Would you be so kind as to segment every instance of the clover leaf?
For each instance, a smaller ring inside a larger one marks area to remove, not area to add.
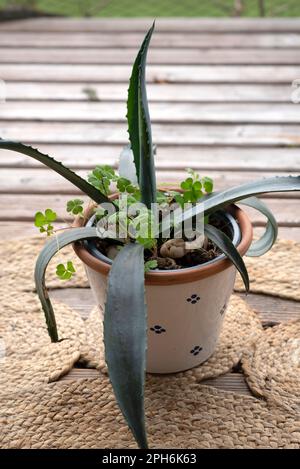
[[[102,165],[104,166],[97,166],[88,176],[88,182],[98,189],[106,195],[109,195],[110,191],[110,186],[111,182],[116,181],[117,177],[114,170],[111,166],[107,165]]]
[[[206,193],[211,193],[213,190],[213,180],[209,177],[203,177],[201,181]]]
[[[187,169],[189,177],[182,181],[180,186],[183,191],[182,195],[176,195],[175,200],[182,208],[185,203],[196,203],[202,196],[203,198],[204,193],[211,193],[213,190],[213,183],[212,179],[208,177],[203,177],[201,180],[199,176],[195,171],[191,169]]]
[[[63,264],[61,264],[57,265],[56,270],[56,276],[62,280],[67,280],[71,279],[75,272],[76,272],[74,267],[72,261],[68,261],[66,266]]]
[[[52,224],[57,218],[57,214],[53,211],[50,209],[46,209],[44,214],[41,212],[37,212],[35,215],[35,219],[34,223],[41,233],[47,233],[47,236],[50,236],[53,232],[54,228]]]
[[[80,199],[74,199],[67,202],[67,212],[71,213],[74,215],[82,214],[84,201]]]

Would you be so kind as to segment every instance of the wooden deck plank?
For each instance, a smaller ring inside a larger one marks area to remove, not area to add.
[[[205,380],[201,384],[214,387],[218,389],[221,389],[241,394],[252,395],[242,374],[234,373],[229,373],[214,379]],[[93,369],[73,368],[70,372],[62,377],[59,382],[65,382],[82,379],[87,379],[89,378],[94,379],[99,377],[99,371]]]
[[[155,157],[156,168],[160,170],[185,170],[188,166],[199,171],[228,171],[241,172],[245,171],[284,172],[300,172],[300,153],[298,148],[289,147],[283,148],[252,148],[247,147],[197,146],[193,147],[187,146],[181,147],[169,145],[171,146],[160,146]],[[108,164],[116,167],[122,146],[118,145],[113,146],[107,145],[96,146],[79,144],[73,145],[67,144],[63,145],[55,144],[34,144],[41,151],[54,157],[73,169],[91,169],[100,164]],[[38,168],[42,167],[40,163],[27,156],[10,151],[0,149],[0,168]]]
[[[241,33],[245,34],[262,32],[267,33],[300,33],[300,22],[298,18],[225,18],[220,19],[216,18],[158,18],[156,21],[156,31],[169,33],[171,32],[178,33],[183,32],[187,34],[198,33],[212,33],[216,34],[223,33]],[[107,19],[93,18],[84,19],[45,18],[29,19],[21,21],[12,21],[1,24],[1,31],[23,31],[62,32],[66,33],[75,32],[102,32],[121,33],[122,31],[131,32],[145,32],[151,25],[153,20],[149,18],[114,18]]]
[[[49,48],[78,48],[82,49],[87,48],[91,49],[104,48],[123,48],[138,47],[144,36],[144,32],[134,33],[130,31],[126,32],[119,32],[115,34],[100,32],[101,27],[97,28],[99,32],[50,32],[41,30],[36,32],[24,32],[17,30],[12,31],[8,30],[3,31],[4,24],[0,25],[0,43],[1,47],[12,48],[16,47]],[[151,49],[156,48],[179,48],[198,49],[202,48],[209,49],[213,48],[254,49],[264,49],[268,48],[273,49],[297,49],[300,45],[300,34],[287,32],[288,33],[266,33],[264,32],[251,35],[243,33],[233,33],[229,32],[224,34],[206,33],[191,33],[187,34],[182,32],[163,34],[158,30],[151,40]],[[19,23],[21,29],[23,23]]]
[[[250,147],[273,146],[277,147],[300,146],[299,126],[295,125],[231,124],[216,124],[212,125],[198,124],[173,124],[153,124],[153,138],[156,145],[197,146],[201,145],[234,146],[246,146]],[[96,144],[104,144],[125,145],[128,141],[128,136],[125,124],[97,123],[73,123],[67,122],[63,123],[51,122],[18,122],[0,121],[0,134],[3,139],[9,139],[38,144],[43,143]]]
[[[256,103],[182,103],[154,102],[150,107],[151,119],[153,123],[170,123],[183,124],[196,123],[221,124],[225,123],[236,124],[255,124],[259,123],[276,124],[300,124],[300,107],[294,104],[270,103],[266,104]],[[31,102],[29,107],[26,101],[5,103],[1,104],[0,115],[0,120],[25,121],[68,122],[96,122],[100,123],[107,122],[122,122],[126,125],[126,103],[98,102],[71,102],[67,103],[55,102]]]
[[[279,298],[261,294],[250,294],[246,298],[244,294],[241,294],[241,297],[247,301],[247,302],[259,316],[263,324],[267,325],[271,323],[280,323],[285,321],[294,320],[300,320],[300,303],[296,301],[290,300],[286,300]]]
[[[269,64],[274,65],[293,65],[300,64],[300,55],[298,49],[269,49],[265,50],[253,49],[242,50],[238,49],[191,49],[179,48],[154,48],[149,50],[148,64],[175,65],[213,64],[219,65],[226,64],[265,65]],[[135,59],[137,48],[113,48],[83,49],[79,48],[70,50],[69,48],[11,48],[0,47],[1,63],[32,64],[32,63],[47,64],[131,64]]]
[[[57,212],[58,219],[71,221],[73,219],[66,213],[66,207],[67,201],[71,198],[80,194],[80,192],[71,191],[70,186],[62,187],[60,194],[57,189],[50,191],[45,191],[45,181],[52,186],[53,179],[40,179],[40,183],[36,182],[36,187],[26,193],[26,186],[22,191],[6,190],[0,196],[1,207],[0,220],[8,220],[31,221],[37,211],[43,211],[47,208],[50,208]],[[264,200],[268,206],[273,212],[280,226],[300,227],[300,199],[288,199],[290,198],[274,199],[269,198]],[[265,218],[259,213],[248,207],[245,207],[245,211],[250,214],[254,225],[259,226],[264,226],[265,222]],[[27,182],[24,176],[25,186],[30,183],[33,186],[32,180]],[[84,196],[80,196],[86,203],[88,199]],[[69,188],[70,194],[66,195]],[[36,194],[32,194],[35,190]]]
[[[150,83],[147,87],[147,94],[150,102],[158,101],[179,102],[281,102],[290,103],[292,90],[290,84],[283,85],[279,84],[237,84],[233,87],[232,84],[178,84]],[[101,102],[106,101],[120,101],[125,103],[127,94],[128,83],[91,83],[86,82],[80,83],[46,83],[34,82],[30,83],[18,82],[6,82],[3,88],[2,93],[7,101],[17,100],[70,101],[89,101],[92,99],[97,99]],[[298,92],[294,91],[295,96]]]
[[[1,169],[1,186],[0,193],[29,194],[78,194],[79,190],[59,175],[47,168],[42,167],[40,168],[5,168]],[[253,171],[236,172],[228,171],[214,171],[209,171],[210,176],[213,178],[216,190],[222,190],[233,186],[268,177],[278,175],[288,175],[284,172],[273,172],[269,173]],[[157,171],[157,178],[160,183],[170,183],[175,184],[186,178],[186,171],[179,170],[177,171],[168,169]],[[79,175],[86,178],[88,171],[78,170]],[[280,197],[279,195],[269,194],[269,197]],[[294,192],[294,197],[297,201],[299,196]],[[290,198],[290,194],[283,198]]]
[[[294,80],[300,76],[300,65],[225,65],[179,65],[175,66],[169,65],[150,65],[147,68],[147,80],[151,83],[239,83],[270,83],[291,84]],[[74,65],[54,64],[50,65],[40,64],[0,64],[0,78],[5,81],[26,82],[36,81],[41,82],[81,82],[86,81],[92,83],[104,82],[113,83],[128,82],[131,72],[131,67],[127,65]]]
[[[205,380],[201,384],[214,387],[218,389],[221,389],[241,394],[252,395],[242,374],[234,373],[229,373],[214,379]],[[62,377],[59,382],[65,382],[82,379],[87,379],[89,378],[94,379],[99,377],[99,371],[93,369],[73,368],[70,372]]]

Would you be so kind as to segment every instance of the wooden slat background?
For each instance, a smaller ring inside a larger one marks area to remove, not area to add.
[[[159,146],[156,161],[159,181],[174,183],[182,178],[187,166],[214,177],[216,190],[260,178],[275,175],[300,174],[300,105],[292,103],[292,82],[300,77],[300,19],[158,19],[151,46],[147,76],[154,142]],[[126,116],[126,95],[131,65],[144,34],[151,23],[151,19],[110,19],[100,20],[38,19],[0,23],[0,136],[30,143],[62,161],[84,176],[97,164],[116,164],[122,147],[127,141]],[[51,206],[65,218],[64,208],[67,200],[78,191],[59,177],[29,158],[6,151],[0,151],[0,227],[2,239],[20,238],[35,233],[32,221],[35,211]],[[278,219],[281,236],[300,241],[300,203],[298,194],[274,194],[264,197]],[[260,316],[265,327],[285,320],[300,318],[300,305],[296,302],[250,294],[246,299]],[[67,290],[53,291],[52,296],[61,299],[80,311],[85,318],[93,305],[89,290]],[[242,375],[235,372],[207,383],[218,387],[245,393],[250,393]],[[77,379],[97,374],[94,370],[75,369],[64,379]],[[261,234],[264,218],[249,209],[257,232]]]

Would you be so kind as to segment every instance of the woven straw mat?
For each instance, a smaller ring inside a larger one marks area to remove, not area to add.
[[[116,448],[135,447],[135,443],[116,405],[107,374],[102,343],[102,323],[99,310],[94,308],[85,322],[80,315],[65,304],[53,302],[61,342],[52,345],[49,339],[40,305],[34,290],[33,273],[34,261],[43,243],[38,237],[12,243],[0,242],[0,299],[1,305],[0,328],[0,396],[2,404],[0,412],[0,448]],[[299,385],[299,323],[295,321],[264,331],[257,316],[241,298],[233,295],[230,301],[218,346],[213,356],[204,364],[192,370],[171,376],[147,377],[146,406],[150,447],[189,448],[252,448],[257,447],[300,448]],[[47,282],[48,288],[77,287],[88,287],[83,268],[69,248],[53,260],[48,268]],[[216,377],[229,371],[241,361],[250,388],[254,394],[264,400],[223,391],[199,384],[201,380]],[[59,381],[76,363],[99,369],[99,378],[74,381]],[[66,285],[55,277],[55,264],[73,259],[77,275]],[[278,259],[284,249],[300,250],[296,243],[281,242],[276,246],[275,263],[282,266]],[[295,277],[291,277],[293,288],[286,287],[289,297],[297,298]],[[274,283],[263,290],[276,295]],[[259,270],[248,266],[253,279]],[[257,285],[266,285],[262,280]]]

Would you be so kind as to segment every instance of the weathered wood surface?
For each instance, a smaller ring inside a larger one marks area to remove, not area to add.
[[[204,174],[213,176],[217,190],[255,179],[275,175],[300,174],[300,107],[290,99],[300,95],[291,85],[294,79],[300,79],[300,19],[159,19],[152,41],[147,72],[148,90],[153,127],[153,139],[159,145],[156,160],[159,181],[172,184],[182,178],[184,168],[192,167]],[[98,163],[116,165],[119,154],[128,137],[125,120],[126,109],[125,102],[131,63],[144,34],[152,21],[148,19],[75,20],[61,19],[40,19],[3,23],[0,27],[0,90],[0,136],[24,141],[40,148],[84,175]],[[35,211],[51,207],[64,217],[66,201],[78,191],[35,161],[8,151],[0,151],[0,223],[1,239],[21,238],[37,233],[32,221]],[[279,236],[300,241],[300,194],[274,194],[264,198],[279,220]],[[266,326],[286,320],[300,318],[300,303],[251,294],[246,298]],[[90,290],[70,290],[53,291],[51,296],[63,300],[86,317],[93,306]],[[244,393],[250,393],[242,375],[234,372],[206,383],[213,386]],[[75,369],[63,379],[77,379],[98,375],[96,370]],[[250,210],[256,233],[262,233],[263,217]]]
[[[284,84],[235,84],[233,87],[232,84],[185,84],[177,83],[176,85],[165,83],[149,83],[147,89],[148,98],[150,102],[156,102],[165,101],[169,103],[177,102],[192,103],[219,102],[223,103],[234,102],[240,102],[245,103],[252,102],[279,102],[290,103],[292,89],[290,83]],[[76,83],[8,82],[5,85],[6,98],[11,102],[22,100],[33,101],[37,100],[41,102],[58,101],[87,101],[92,94],[93,98],[101,102],[111,102],[120,101],[125,104],[128,85],[127,83]]]
[[[299,146],[300,142],[299,125],[277,124],[232,124],[216,123],[216,125],[204,124],[187,124],[167,122],[163,124],[158,123],[153,125],[154,140],[157,145],[198,146],[204,145],[217,146],[266,147]],[[100,146],[95,149],[99,154],[99,159],[101,163],[101,144],[123,145],[127,143],[127,132],[126,125],[122,123],[72,122],[53,122],[27,121],[23,122],[2,120],[0,124],[0,132],[3,138],[7,139],[20,140],[26,143],[34,142],[36,144],[55,142],[59,143],[94,144]]]
[[[57,193],[78,194],[79,190],[70,183],[65,181],[63,178],[55,173],[43,168],[21,168],[17,167],[12,172],[9,167],[1,169],[3,180],[0,187],[0,193],[47,193]],[[219,190],[227,188],[231,185],[239,185],[248,182],[254,179],[261,179],[270,175],[267,171],[246,171],[240,172],[222,171],[217,171],[209,170],[209,173],[214,180],[215,188]],[[157,171],[157,177],[159,182],[166,184],[169,182],[174,184],[186,177],[186,172],[182,170],[171,170],[168,168],[165,170]],[[299,198],[299,193],[293,193],[293,197],[288,193],[282,193],[277,196],[283,198]],[[88,171],[82,170],[77,170],[79,175],[86,177]],[[276,175],[284,175],[284,171],[279,171]],[[275,197],[271,194],[268,194],[268,197]],[[47,179],[47,185],[44,183]]]
[[[214,18],[159,18],[156,22],[156,28],[157,32],[161,32],[168,33],[172,32],[177,34],[184,32],[185,34],[198,33],[208,33],[216,35],[223,33],[240,33],[247,34],[251,33],[255,34],[260,33],[300,33],[300,27],[299,20],[290,18],[286,19],[268,18],[264,19],[252,18],[231,18],[218,20]],[[1,31],[11,31],[24,32],[37,31],[42,33],[47,32],[63,32],[67,34],[71,32],[109,32],[112,34],[118,34],[122,32],[139,32],[144,33],[147,28],[152,24],[152,19],[146,18],[116,19],[118,18],[104,19],[56,19],[42,18],[37,20],[33,19],[24,20],[21,25],[19,21],[13,22],[7,22],[1,26]]]
[[[148,64],[165,64],[180,65],[185,64],[189,65],[196,64],[276,64],[280,65],[285,64],[300,64],[300,57],[297,49],[268,49],[268,51],[261,49],[247,49],[247,55],[243,49],[210,49],[164,48],[160,49],[154,48],[149,53]],[[3,62],[11,63],[70,64],[129,64],[133,63],[136,53],[136,47],[128,48],[114,48],[84,49],[80,48],[71,50],[68,48],[25,48],[24,46],[21,48],[0,48],[0,55]]]
[[[39,179],[39,186],[40,191],[33,194],[34,189],[30,189],[30,186],[26,188],[27,181],[24,176],[23,181],[24,189],[20,193],[20,189],[14,191],[9,187],[9,180],[5,188],[6,193],[2,194],[0,192],[1,212],[1,218],[7,220],[31,221],[36,211],[45,210],[45,208],[51,208],[57,212],[58,220],[63,221],[63,220],[70,221],[72,220],[66,210],[67,201],[71,199],[71,194],[79,196],[79,192],[70,191],[69,194],[64,187],[59,196],[53,188],[60,186],[55,183],[53,178],[47,178],[47,184],[44,179]],[[274,213],[277,219],[279,226],[286,227],[299,227],[300,223],[299,199],[289,199],[285,198],[279,199],[270,199],[265,200],[268,206]],[[254,226],[263,226],[265,222],[263,215],[248,207],[244,207],[244,210],[248,212],[251,216]],[[82,196],[82,200],[87,201],[87,197]],[[72,185],[67,188],[72,189]],[[6,192],[10,191],[10,195]]]
[[[160,170],[183,170],[188,167],[192,167],[200,171],[228,171],[240,173],[246,171],[281,172],[300,172],[299,148],[295,147],[278,147],[260,148],[225,146],[220,145],[216,146],[185,146],[174,145],[160,146],[156,156],[156,167]],[[48,153],[66,165],[75,169],[92,170],[99,162],[116,166],[118,161],[118,156],[122,149],[122,145],[101,144],[101,148],[90,144],[36,144],[43,153]],[[41,164],[35,160],[8,150],[2,150],[0,157],[0,168],[42,168]]]
[[[288,32],[286,33],[269,33],[265,32],[252,34],[238,33],[204,33],[199,32],[191,33],[188,31],[174,33],[170,32],[166,34],[160,32],[160,25],[158,21],[156,29],[156,33],[151,40],[151,49],[179,48],[180,49],[186,48],[190,50],[209,49],[232,49],[235,51],[241,49],[252,49],[259,53],[261,49],[286,49],[290,50],[297,49],[300,45],[300,34]],[[22,25],[18,24],[19,30],[6,30],[7,25],[3,25],[0,32],[0,47],[11,48],[32,48],[36,49],[55,48],[61,49],[65,48],[81,50],[88,47],[90,49],[114,49],[116,48],[121,49],[136,48],[139,43],[143,40],[144,30],[139,33],[123,32],[115,34],[101,32],[79,31],[74,33],[65,31],[63,32],[51,31],[21,32]],[[102,26],[97,28],[102,30]]]
[[[300,124],[300,111],[298,106],[294,104],[272,103],[263,104],[259,103],[231,103],[230,106],[226,103],[170,103],[156,102],[151,104],[151,118],[153,123],[196,124],[259,124],[263,123],[270,124]],[[29,108],[26,101],[1,103],[1,119],[9,121],[25,121],[72,122],[96,122],[100,124],[107,122],[126,124],[126,118],[124,112],[125,106],[124,102],[116,102],[112,104],[108,102],[87,102],[78,103],[68,102],[64,103],[50,102],[31,102]]]
[[[150,83],[253,83],[261,84],[263,83],[286,84],[290,84],[300,76],[300,65],[189,65],[149,65],[147,69],[147,78]],[[84,81],[90,83],[108,82],[113,83],[128,83],[131,71],[131,65],[108,64],[93,65],[71,64],[53,64],[49,65],[45,64],[12,64],[0,63],[0,77],[6,81],[29,82],[35,81],[40,82],[80,82]]]

